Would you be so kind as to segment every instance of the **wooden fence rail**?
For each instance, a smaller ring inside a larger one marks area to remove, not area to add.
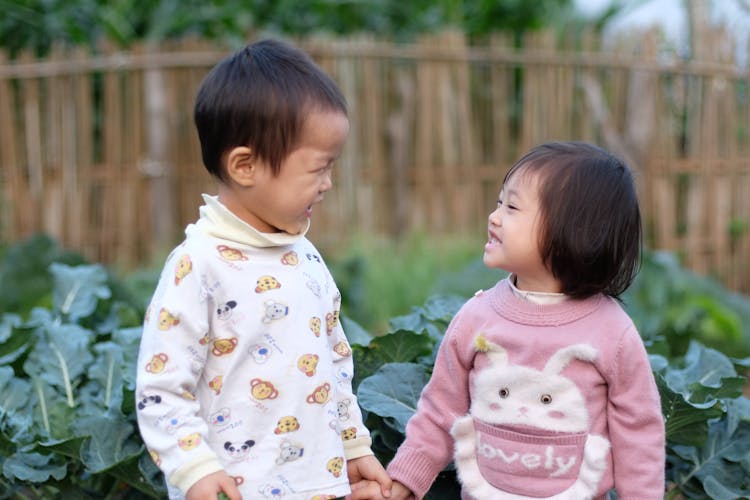
[[[702,34],[700,57],[687,61],[659,44],[659,32],[643,33],[604,47],[597,37],[585,34],[573,40],[559,40],[549,32],[528,36],[519,49],[500,36],[481,46],[469,45],[461,33],[445,32],[405,46],[368,38],[295,40],[338,81],[349,102],[352,130],[345,151],[335,170],[335,188],[316,212],[311,237],[326,251],[363,232],[395,237],[415,229],[457,236],[482,233],[504,172],[520,154],[538,142],[573,139],[599,143],[626,159],[637,173],[649,247],[678,251],[690,268],[716,277],[738,292],[750,292],[750,178],[750,72],[737,66],[720,32]],[[196,218],[201,192],[214,192],[214,184],[202,166],[191,114],[196,90],[209,68],[230,51],[196,40],[167,46],[141,47],[125,52],[105,48],[95,55],[77,50],[56,50],[44,61],[25,56],[9,63],[0,53],[0,241],[10,242],[43,231],[95,261],[130,268],[144,264],[180,240],[183,226]]]

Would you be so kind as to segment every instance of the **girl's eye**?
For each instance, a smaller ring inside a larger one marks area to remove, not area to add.
[[[500,397],[504,399],[508,397],[509,397],[509,389],[507,388],[501,388],[498,393]]]
[[[552,400],[552,396],[548,394],[542,394],[540,398],[541,403],[546,405],[551,404]]]

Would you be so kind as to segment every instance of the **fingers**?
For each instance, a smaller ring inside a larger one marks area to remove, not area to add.
[[[222,492],[227,498],[221,500],[242,500],[242,496],[239,491],[234,480],[228,476],[221,480],[220,485]]]
[[[376,481],[368,480],[364,480],[351,484],[352,493],[346,497],[346,500],[387,500],[387,498],[382,495],[380,484]]]

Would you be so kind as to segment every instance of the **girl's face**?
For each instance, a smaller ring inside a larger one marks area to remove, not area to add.
[[[251,193],[239,200],[241,207],[232,207],[234,212],[260,232],[286,232],[290,234],[298,234],[306,229],[314,205],[322,201],[325,193],[332,187],[332,170],[334,162],[340,155],[349,131],[349,120],[343,113],[328,111],[313,111],[307,116],[298,145],[282,162],[279,174],[274,177],[269,166],[261,163]]]
[[[516,286],[522,290],[545,292],[560,292],[560,285],[542,261],[539,248],[539,242],[541,223],[540,218],[539,185],[538,174],[521,169],[511,176],[502,188],[495,210],[488,215],[488,241],[484,248],[483,260],[486,266],[505,270],[516,275]]]

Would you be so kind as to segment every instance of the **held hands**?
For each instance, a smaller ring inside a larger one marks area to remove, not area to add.
[[[243,500],[233,479],[224,471],[218,471],[202,478],[191,486],[186,495],[185,500],[217,500],[217,498],[225,500]]]
[[[378,460],[372,454],[347,461],[347,472],[352,491],[346,500],[359,500],[372,499],[391,498],[391,489],[392,481]]]
[[[374,481],[364,480],[352,485],[352,494],[347,500],[359,499],[380,500],[414,500],[416,498],[408,488],[398,481],[393,481],[390,497],[386,497],[382,496],[378,483]]]
[[[409,489],[401,483],[397,481],[393,481],[392,491],[390,499],[393,500],[415,500],[415,497],[410,489]]]

